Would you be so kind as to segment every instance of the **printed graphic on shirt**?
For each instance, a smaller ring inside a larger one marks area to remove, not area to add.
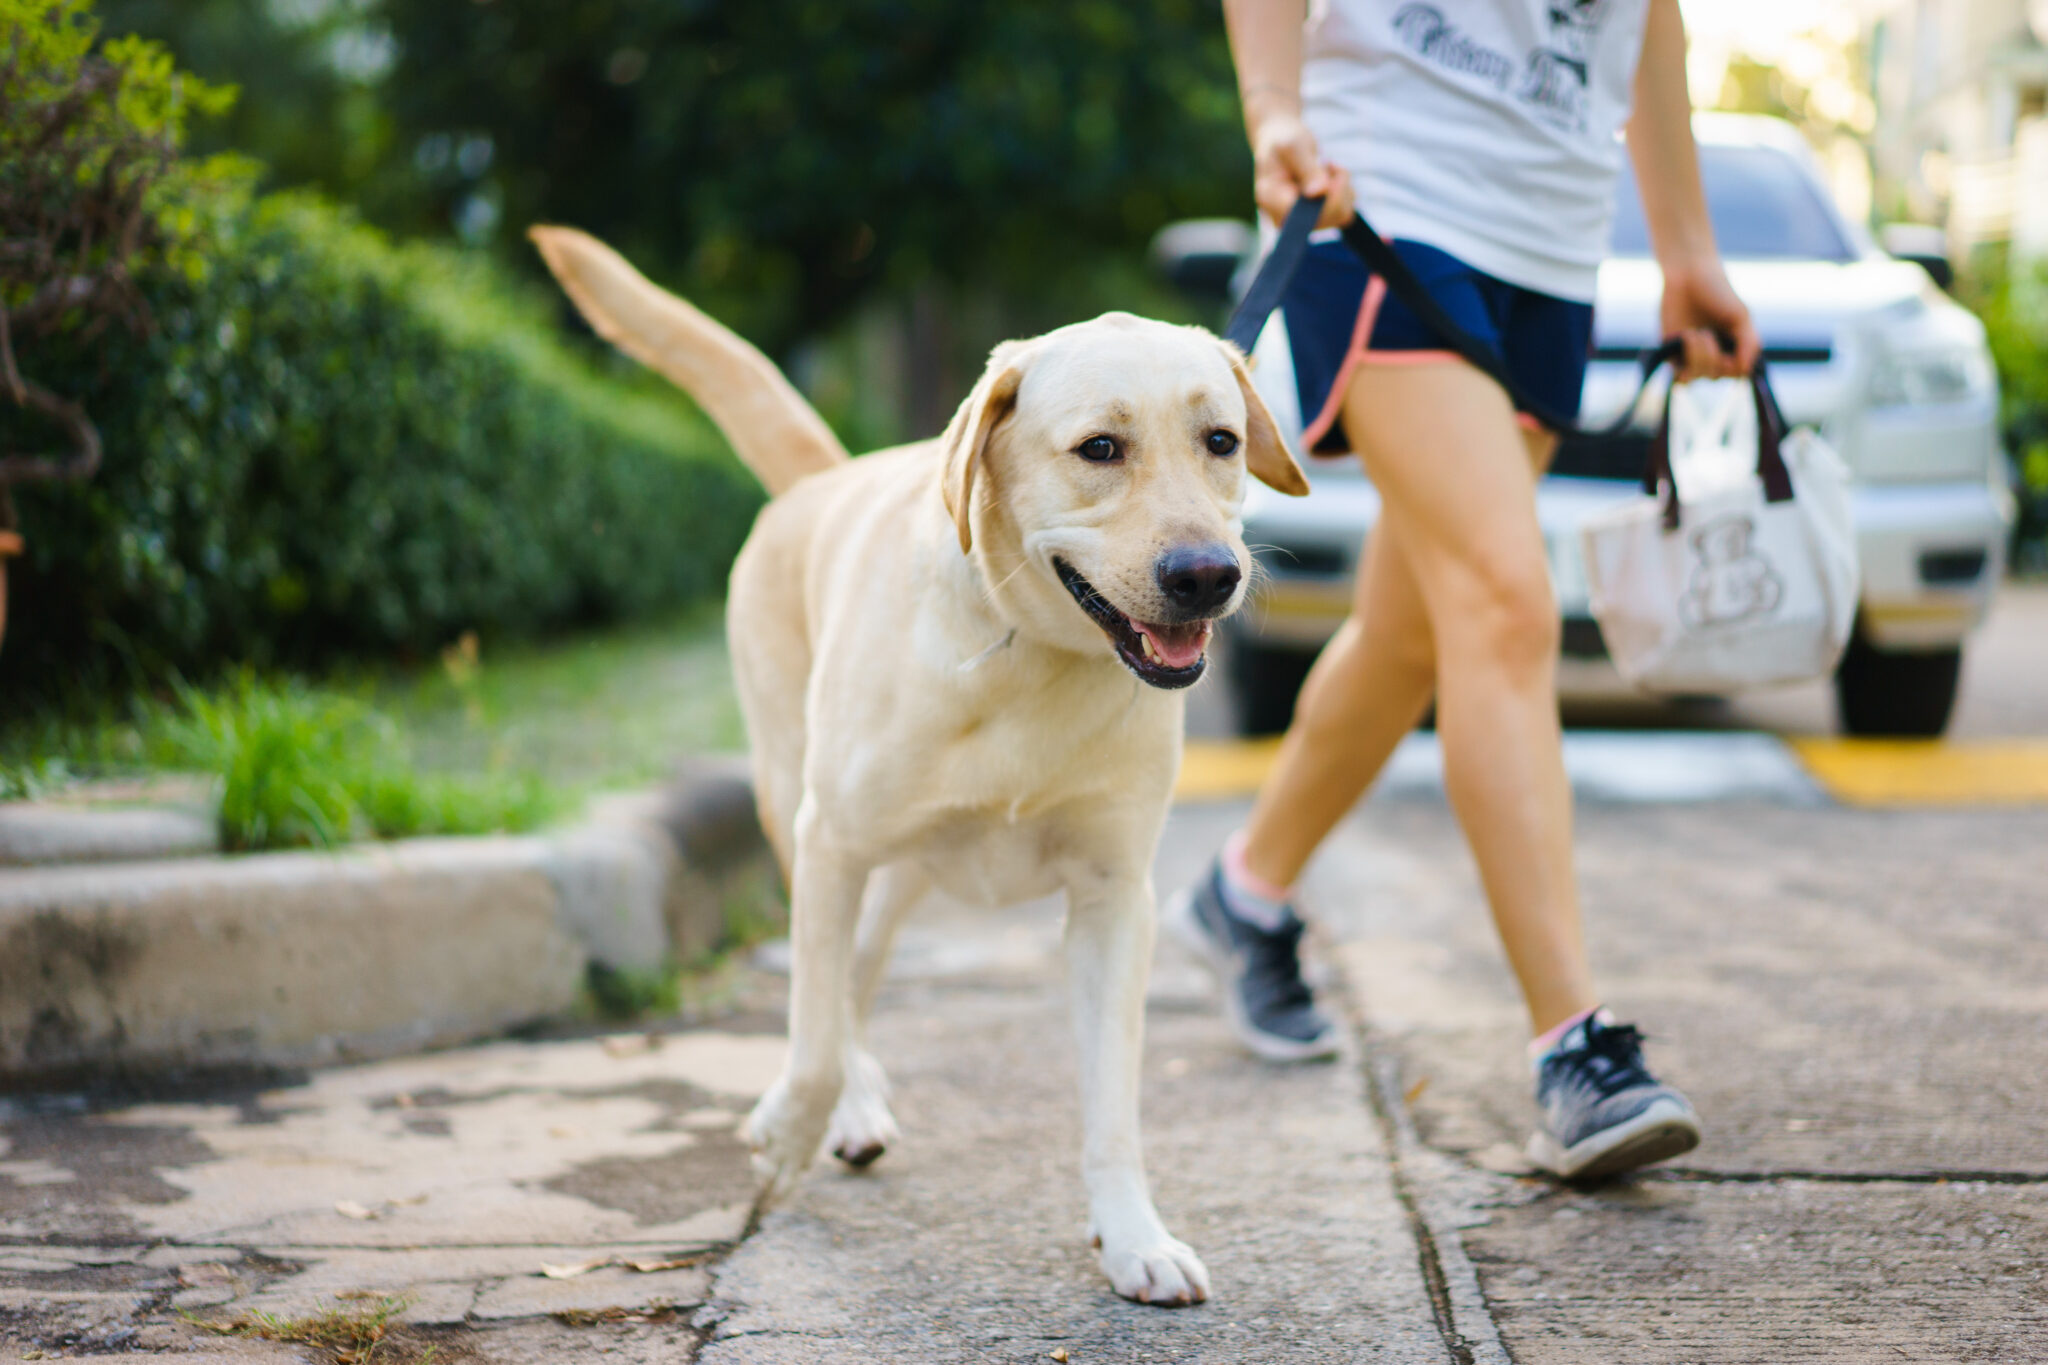
[[[1779,606],[1784,585],[1768,561],[1754,550],[1755,521],[1747,515],[1733,515],[1712,521],[1694,531],[1689,538],[1698,562],[1679,605],[1681,619],[1690,630],[1721,625],[1769,614]]]
[[[1539,117],[1565,130],[1584,131],[1587,121],[1587,97],[1592,61],[1601,26],[1612,8],[1612,0],[1554,0],[1547,6],[1548,33],[1545,41],[1518,60],[1469,36],[1432,3],[1409,3],[1396,10],[1391,24],[1402,45],[1433,64],[1464,76],[1480,79],[1527,105]]]

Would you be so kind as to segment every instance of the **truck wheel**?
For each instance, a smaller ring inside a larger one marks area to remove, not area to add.
[[[1960,673],[1961,653],[1960,647],[1924,652],[1887,651],[1868,643],[1859,632],[1851,641],[1836,671],[1835,686],[1841,725],[1848,734],[1860,736],[1936,737],[1946,729],[1954,706]]]
[[[1254,646],[1241,640],[1232,640],[1228,656],[1235,717],[1240,735],[1253,736],[1276,734],[1285,730],[1291,721],[1296,697],[1316,656],[1315,652]]]

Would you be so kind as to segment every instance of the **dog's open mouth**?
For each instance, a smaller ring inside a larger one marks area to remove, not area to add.
[[[1052,561],[1064,586],[1084,611],[1107,633],[1121,661],[1142,681],[1165,690],[1190,686],[1202,676],[1206,666],[1205,650],[1212,631],[1212,621],[1204,620],[1170,624],[1142,622],[1113,606],[1085,577],[1062,560]]]

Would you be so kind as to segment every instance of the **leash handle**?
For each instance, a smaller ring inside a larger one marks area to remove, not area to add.
[[[1275,310],[1306,255],[1310,237],[1325,201],[1322,197],[1299,197],[1283,222],[1272,249],[1265,257],[1226,327],[1225,338],[1249,356],[1271,313]]]
[[[1453,352],[1498,383],[1517,407],[1560,435],[1610,436],[1627,429],[1658,371],[1683,359],[1683,343],[1673,338],[1638,354],[1639,379],[1636,391],[1608,425],[1589,429],[1531,400],[1507,371],[1499,356],[1453,320],[1392,246],[1375,232],[1360,213],[1339,230],[1345,245]],[[1227,326],[1225,337],[1248,355],[1304,260],[1325,200],[1304,196],[1296,200]],[[1749,378],[1758,415],[1758,472],[1769,503],[1788,501],[1794,494],[1780,446],[1788,427],[1769,382],[1765,363],[1759,358]],[[1679,501],[1669,448],[1671,398],[1668,392],[1651,442],[1641,482],[1645,492],[1662,498],[1664,526],[1675,531],[1679,521]],[[1719,337],[1723,349],[1733,350],[1732,338]]]
[[[1681,356],[1681,347],[1673,340],[1639,355],[1640,378],[1637,392],[1608,425],[1590,430],[1530,399],[1506,371],[1497,355],[1453,320],[1394,249],[1374,231],[1361,214],[1341,229],[1342,240],[1369,269],[1383,278],[1389,289],[1455,353],[1501,385],[1519,410],[1527,412],[1559,434],[1612,435],[1627,428],[1658,367]],[[1248,355],[1308,253],[1310,237],[1325,201],[1320,197],[1303,196],[1290,208],[1271,249],[1261,263],[1225,330],[1225,337]]]

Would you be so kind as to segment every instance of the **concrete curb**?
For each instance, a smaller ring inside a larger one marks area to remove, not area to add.
[[[209,855],[219,850],[216,821],[206,810],[153,807],[126,809],[82,809],[39,803],[10,803],[0,806],[0,868],[148,860]]]
[[[292,1067],[381,1056],[476,1039],[563,1013],[576,1004],[591,966],[652,973],[710,951],[735,916],[768,913],[777,888],[774,865],[753,815],[750,788],[733,764],[695,763],[665,790],[600,801],[586,825],[539,836],[414,840],[347,850],[0,869],[0,1079],[33,1081],[89,1073],[237,1067]]]

